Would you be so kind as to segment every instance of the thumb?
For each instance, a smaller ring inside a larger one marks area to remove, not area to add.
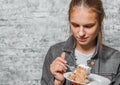
[[[62,52],[61,57],[63,59],[65,59],[65,52]]]

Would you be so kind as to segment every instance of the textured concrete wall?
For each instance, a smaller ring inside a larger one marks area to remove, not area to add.
[[[69,35],[69,27],[67,19],[67,15],[68,5],[70,0],[0,0],[0,85],[40,85],[40,81],[42,69],[42,65],[44,60],[44,57],[49,47],[55,43],[61,41],[66,40]],[[105,31],[104,30],[105,39],[105,43],[110,46],[119,50],[120,50],[120,44],[119,46],[120,40],[120,15],[119,17],[120,11],[120,1],[118,0],[103,0],[106,13],[107,16],[104,23]]]

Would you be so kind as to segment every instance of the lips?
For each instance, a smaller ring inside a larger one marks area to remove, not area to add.
[[[87,38],[79,38],[78,40],[81,42],[86,42],[87,40]]]

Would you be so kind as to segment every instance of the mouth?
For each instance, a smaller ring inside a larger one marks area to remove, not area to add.
[[[81,42],[86,42],[88,38],[89,37],[84,37],[86,38],[79,38],[77,39]]]

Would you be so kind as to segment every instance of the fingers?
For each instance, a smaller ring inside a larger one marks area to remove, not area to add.
[[[66,72],[67,67],[66,66],[67,61],[65,59],[65,52],[64,52],[60,54],[62,55],[61,56],[56,58],[52,63],[50,66],[50,69],[53,74],[57,72],[61,72],[62,73]]]
[[[61,58],[64,59],[65,59],[65,53],[64,51],[61,55]]]
[[[67,68],[66,65],[66,61],[64,60],[60,57],[57,58],[52,62],[51,67],[51,69],[52,67],[54,71],[65,72]]]
[[[57,62],[57,68],[59,68],[59,70],[65,72],[67,68],[65,64],[60,62]]]
[[[60,62],[64,64],[68,63],[67,62],[65,59],[65,52],[61,53],[61,56],[56,58],[54,61],[56,62]]]
[[[60,62],[54,61],[50,66],[50,70],[51,72],[55,78],[56,79],[62,81],[64,80],[63,73],[65,73],[67,68],[66,68],[64,64]],[[56,58],[56,60],[57,60],[57,59]]]
[[[65,64],[68,62],[65,60],[66,55],[65,52],[62,52],[60,58],[59,58],[61,61],[62,62]]]
[[[67,61],[65,59],[65,52],[62,52],[60,57],[58,57],[58,62],[59,60],[58,64],[65,70],[67,69],[66,65]]]
[[[54,60],[50,66],[50,70],[53,75],[54,75],[55,79],[62,80],[64,79],[63,74],[64,73],[65,73],[67,69],[66,65],[67,61],[65,59],[65,52],[61,53],[60,57],[58,57]]]

